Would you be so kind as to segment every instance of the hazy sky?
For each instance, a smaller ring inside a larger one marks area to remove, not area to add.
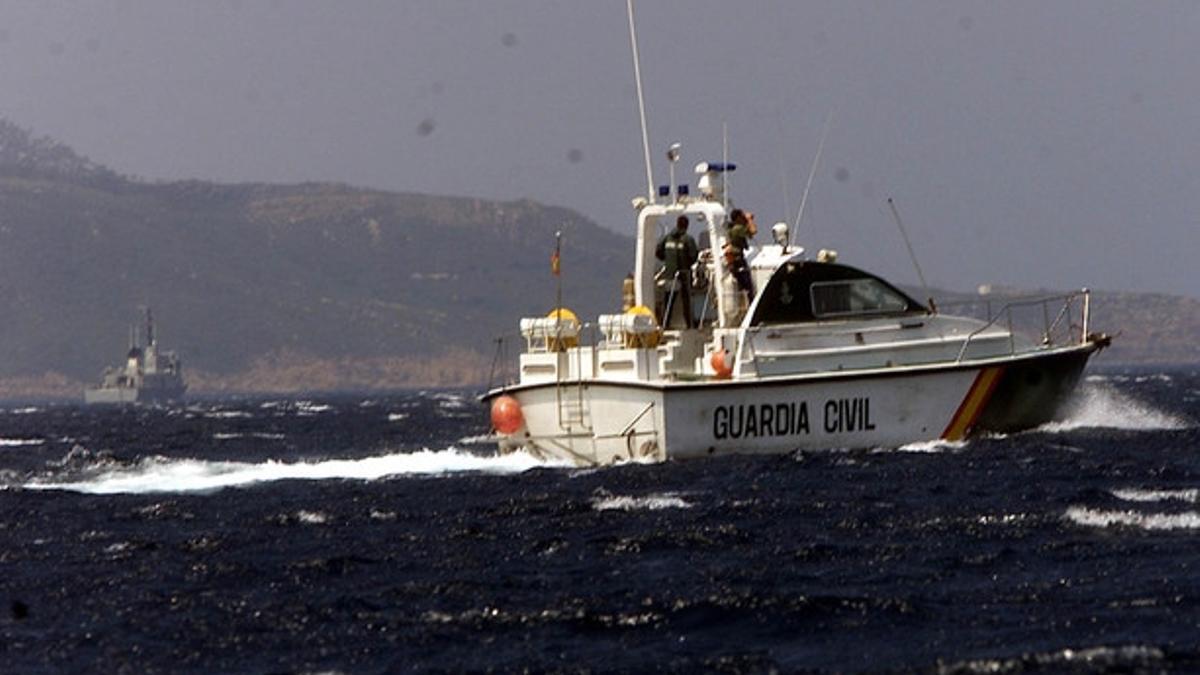
[[[926,275],[932,284],[964,290],[986,283],[1039,287],[1148,290],[1200,295],[1200,3],[1039,0],[1014,2],[834,1],[690,2],[659,0],[639,3],[637,11],[656,182],[666,182],[665,148],[674,140],[683,143],[685,176],[698,160],[720,159],[722,123],[728,126],[735,201],[758,212],[760,224],[793,219],[826,117],[833,120],[798,239],[809,248],[836,247],[844,260],[907,283],[917,279],[884,200],[894,196]],[[227,182],[328,180],[384,189],[537,201],[574,208],[607,227],[632,233],[630,199],[646,189],[624,2],[235,0],[72,2],[0,0],[0,115],[119,171],[151,179],[201,178]],[[531,264],[544,264],[543,252],[531,252]]]

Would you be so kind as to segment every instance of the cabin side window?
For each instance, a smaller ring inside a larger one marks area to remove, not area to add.
[[[813,313],[816,318],[829,318],[859,315],[903,312],[908,309],[908,300],[878,281],[870,278],[860,278],[834,281],[815,282],[810,286],[810,290]]]

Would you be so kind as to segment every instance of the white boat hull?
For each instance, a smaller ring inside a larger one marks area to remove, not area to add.
[[[689,458],[729,454],[787,453],[797,450],[888,447],[938,439],[957,440],[980,430],[1004,431],[1031,427],[1052,419],[1063,398],[1071,391],[1094,346],[1088,345],[1027,356],[991,359],[969,364],[948,364],[736,381],[642,383],[593,380],[511,387],[490,392],[489,399],[506,393],[518,400],[525,425],[502,442],[504,449],[523,448],[534,453],[587,465]]]

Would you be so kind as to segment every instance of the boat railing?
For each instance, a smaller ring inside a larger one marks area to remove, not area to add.
[[[519,366],[514,367],[519,353],[561,353],[567,353],[573,365],[569,370],[576,374],[575,378],[568,377],[564,371],[557,374],[559,380],[579,379],[580,374],[587,371],[583,366],[584,352],[590,352],[591,365],[590,372],[596,372],[597,350],[587,348],[596,347],[601,349],[622,346],[611,344],[611,340],[603,336],[600,326],[593,322],[564,322],[540,331],[519,330],[502,334],[495,338],[495,349],[486,387],[491,390],[496,384],[510,385],[519,382]]]
[[[976,338],[991,328],[1003,322],[1009,334],[1010,354],[1017,354],[1016,335],[1022,331],[1038,333],[1038,343],[1041,348],[1081,344],[1086,341],[1089,334],[1090,310],[1090,292],[1087,288],[1063,294],[1008,300],[994,312],[991,300],[985,301],[987,316],[984,324],[969,334],[964,340],[956,360],[960,362],[965,358],[967,350]],[[944,307],[977,305],[979,303],[947,303]],[[1034,327],[1039,318],[1041,326],[1039,332]]]
[[[954,362],[963,361],[972,345],[980,340],[989,330],[999,325],[1007,329],[1007,350],[995,355],[1014,355],[1031,350],[1080,344],[1088,340],[1090,316],[1090,291],[1082,289],[1074,292],[1043,296],[1010,299],[1002,304],[982,301],[939,304],[939,310],[957,305],[961,310],[945,313],[974,316],[984,323],[963,338]],[[768,326],[755,326],[742,331],[736,349],[736,363],[758,364],[760,356],[778,357],[776,353],[760,353],[757,340],[762,332],[772,335],[776,329]],[[841,347],[829,347],[830,352],[841,351]],[[994,332],[986,336],[993,340],[997,337]],[[985,316],[978,315],[981,308],[987,312]],[[815,352],[803,352],[810,356]]]

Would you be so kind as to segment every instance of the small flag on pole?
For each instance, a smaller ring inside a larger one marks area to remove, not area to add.
[[[561,271],[560,258],[560,235],[556,234],[556,248],[551,257],[551,270],[553,275],[559,276]]]

